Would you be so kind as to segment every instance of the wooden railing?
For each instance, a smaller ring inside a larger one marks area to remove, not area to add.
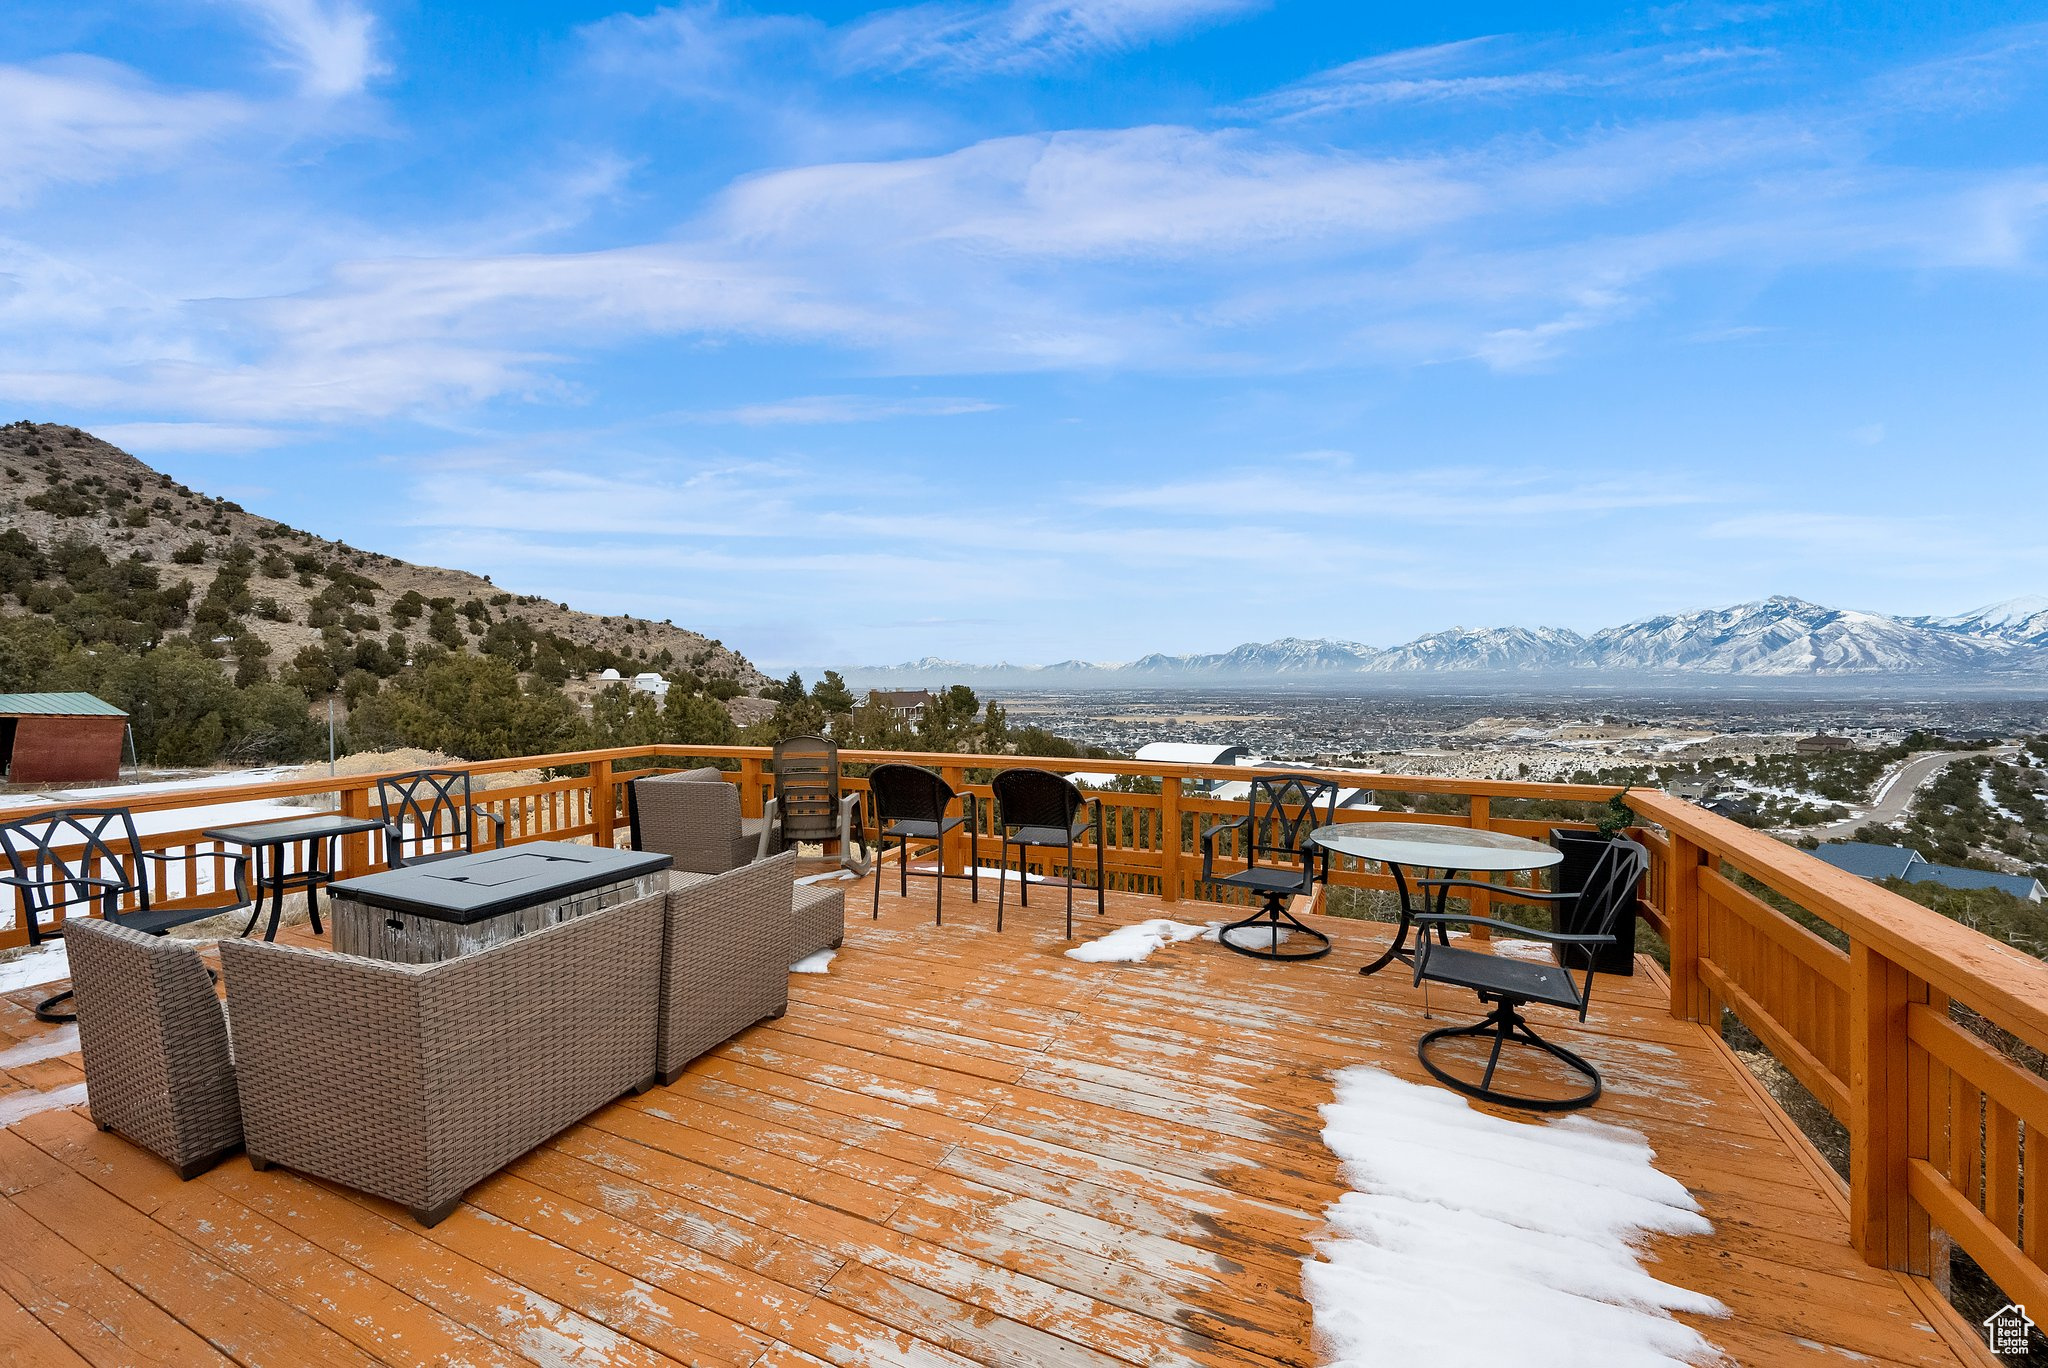
[[[1670,947],[1671,1014],[1719,1033],[1725,1012],[1739,1019],[1847,1129],[1851,1143],[1850,1205],[1855,1242],[1870,1263],[1926,1276],[1943,1274],[1947,1238],[1967,1252],[2013,1300],[2048,1306],[2048,1085],[2017,1056],[2048,1050],[2048,965],[1763,835],[1659,793],[1630,792],[1653,863],[1644,891],[1645,917]],[[990,756],[842,751],[849,788],[865,789],[865,767],[888,760],[932,766],[957,788],[988,796],[985,775],[1012,764],[1157,780],[1158,792],[1103,790],[1105,863],[1113,886],[1171,902],[1217,896],[1199,883],[1201,830],[1243,806],[1202,796],[1206,781],[1246,779],[1245,768]],[[479,790],[476,801],[506,820],[508,842],[577,838],[612,845],[625,821],[624,785],[637,774],[716,762],[739,788],[743,813],[759,816],[773,787],[765,747],[654,746],[510,759],[467,766],[477,777],[539,769],[542,780]],[[1540,837],[1563,822],[1511,815],[1517,800],[1604,802],[1611,787],[1330,772],[1344,786],[1452,800],[1446,813],[1342,811],[1340,821],[1427,821]],[[380,774],[133,795],[125,804],[139,814],[162,814],[251,800],[308,797],[352,815],[374,814]],[[155,906],[217,907],[231,899],[219,853],[201,834],[199,824],[145,836],[145,849],[198,852],[200,876],[179,884],[157,874]],[[343,840],[339,867],[348,875],[381,867],[382,844],[360,835]],[[1390,889],[1388,875],[1341,860],[1331,879],[1339,887]],[[967,856],[964,832],[937,854],[957,869]],[[25,941],[19,917],[0,930],[0,949]],[[1996,1028],[2000,1049],[1963,1020]]]

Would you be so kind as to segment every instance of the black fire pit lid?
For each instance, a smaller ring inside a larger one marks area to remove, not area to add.
[[[575,894],[669,868],[672,858],[664,854],[538,841],[507,849],[462,855],[336,882],[329,894],[379,908],[465,925],[529,907],[556,902]]]

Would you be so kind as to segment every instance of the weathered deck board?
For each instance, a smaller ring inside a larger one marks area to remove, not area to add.
[[[1385,927],[1330,920],[1338,950],[1316,963],[1268,966],[1198,943],[1167,948],[1143,965],[1087,965],[1064,959],[1058,907],[1009,908],[1005,929],[951,888],[946,926],[932,926],[929,882],[898,899],[890,882],[874,922],[862,888],[850,887],[849,941],[828,975],[794,978],[791,1011],[694,1063],[676,1084],[611,1106],[486,1182],[442,1227],[424,1233],[388,1204],[234,1159],[191,1184],[68,1109],[27,1117],[0,1138],[0,1353],[10,1364],[296,1362],[846,1365],[1314,1365],[1298,1266],[1344,1183],[1318,1135],[1335,1070],[1364,1062],[1416,1081],[1424,997],[1395,970],[1364,980],[1354,971],[1384,943]],[[1900,1279],[1865,1265],[1848,1249],[1844,1196],[1716,1041],[1667,1015],[1659,977],[1602,982],[1593,1020],[1554,1029],[1602,1067],[1610,1087],[1594,1115],[1641,1131],[1716,1222],[1712,1237],[1655,1240],[1647,1251],[1658,1275],[1723,1299],[1733,1314],[1698,1327],[1743,1364],[1961,1363]],[[0,1088],[19,1098],[76,1082],[78,1060],[53,1050],[5,1071]],[[1114,894],[1108,918],[1076,912],[1083,937],[1143,916],[1203,921],[1211,909]],[[0,1049],[47,1039],[16,996],[0,1002]],[[1438,992],[1437,1018],[1469,1019],[1472,1003]]]

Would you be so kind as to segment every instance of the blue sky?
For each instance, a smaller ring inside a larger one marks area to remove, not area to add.
[[[1948,612],[2048,587],[2048,23],[2032,5],[1387,6],[1247,0],[968,0],[901,6],[429,4],[370,0],[11,0],[0,34],[0,412],[95,429],[190,482],[351,543],[491,574],[504,587],[701,627],[769,664],[1134,657],[1300,633],[1391,644],[1451,624],[1579,627],[1779,592],[1886,612]]]

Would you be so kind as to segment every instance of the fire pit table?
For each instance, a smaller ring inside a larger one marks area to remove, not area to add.
[[[585,914],[665,891],[671,858],[665,854],[536,841],[506,849],[464,855],[337,882],[329,887],[333,948],[338,952],[396,963],[432,963],[464,955]]]

